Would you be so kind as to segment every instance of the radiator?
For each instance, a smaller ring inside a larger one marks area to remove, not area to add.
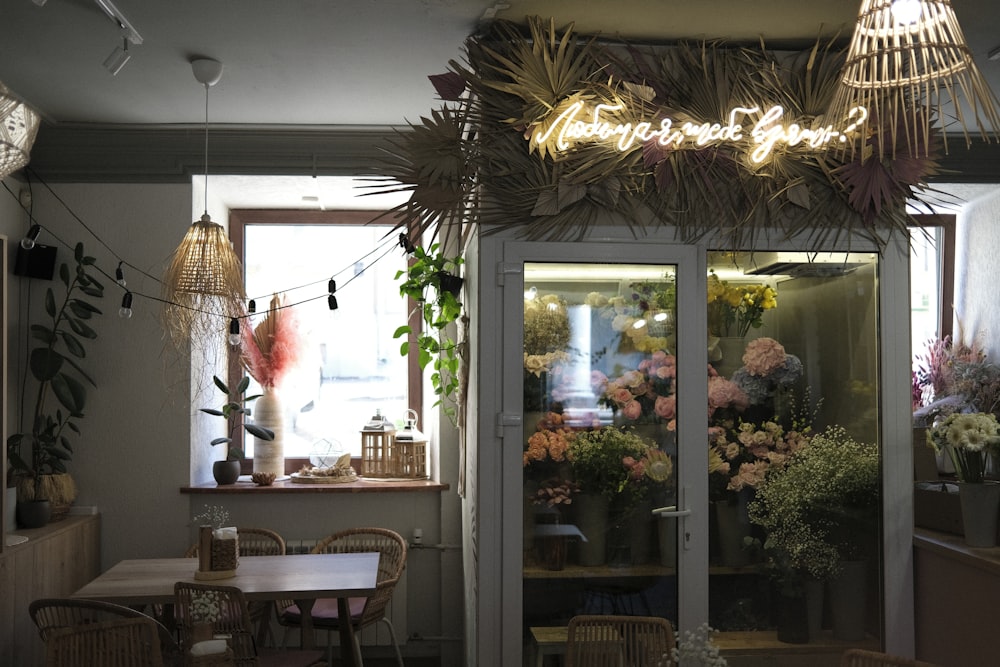
[[[386,614],[392,624],[397,639],[401,646],[405,644],[408,635],[407,614],[407,572],[405,568],[395,588],[392,599],[387,606]],[[363,630],[359,635],[359,640],[362,646],[391,646],[392,640],[387,627],[384,623],[378,623]],[[309,553],[319,540],[313,539],[307,540],[286,540],[286,554],[300,554]],[[334,645],[339,645],[339,638],[337,633],[332,633],[332,641]],[[317,644],[321,644],[323,631],[319,631],[317,638]]]

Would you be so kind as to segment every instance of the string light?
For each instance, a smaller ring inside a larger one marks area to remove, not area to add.
[[[117,283],[122,287],[126,287],[126,281],[124,275],[123,264],[124,263],[120,261],[115,271],[115,278]]]
[[[118,313],[120,318],[127,319],[131,318],[133,314],[132,307],[133,296],[131,292],[125,292],[123,296],[121,306]]]
[[[31,250],[35,245],[36,240],[40,233],[42,227],[38,224],[32,224],[30,227],[25,237],[22,238],[20,242],[21,247],[26,250]]]
[[[232,346],[238,346],[240,343],[240,327],[239,320],[235,317],[231,319],[229,328],[228,343]]]
[[[248,303],[248,311],[251,315],[252,314],[256,313],[256,303],[254,299],[250,299]]]

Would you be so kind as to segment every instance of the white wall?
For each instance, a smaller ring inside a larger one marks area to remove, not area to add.
[[[226,506],[234,522],[270,527],[290,539],[318,538],[342,528],[363,525],[387,526],[410,538],[415,527],[423,528],[424,544],[460,544],[460,504],[457,496],[458,446],[447,419],[440,431],[441,454],[434,467],[451,489],[441,493],[318,494],[244,497],[182,494],[180,488],[203,476],[198,467],[215,458],[202,433],[191,436],[193,425],[200,428],[203,416],[192,408],[190,377],[203,369],[190,367],[165,341],[159,321],[159,304],[141,295],[159,296],[158,276],[191,223],[192,195],[189,184],[54,184],[53,189],[66,207],[42,186],[34,184],[34,218],[45,228],[38,242],[52,244],[52,233],[72,244],[80,240],[111,278],[105,281],[104,315],[93,323],[100,336],[88,346],[87,366],[99,387],[91,390],[70,470],[81,488],[77,505],[96,506],[102,515],[102,570],[125,558],[180,556],[192,542],[191,518],[207,503]],[[444,655],[462,648],[448,639],[461,636],[461,553],[424,550],[412,552],[408,567],[409,631],[434,640],[445,636]],[[9,359],[26,359],[27,343],[17,346],[18,304],[31,289],[33,311],[42,306],[45,283],[8,276],[11,313]],[[83,228],[74,213],[121,257],[154,277],[126,268],[127,287],[135,294],[132,320],[118,318],[122,292],[112,279],[118,260]],[[14,248],[28,227],[27,217],[8,193],[0,189],[0,232],[9,235],[12,266]],[[14,378],[7,412],[13,418]],[[70,250],[60,249],[59,260],[71,259]],[[15,194],[22,183],[6,179]]]
[[[977,340],[986,350],[990,359],[995,362],[1000,362],[1000,300],[998,296],[996,279],[1000,255],[1000,188],[991,193],[974,199],[965,205],[957,217],[956,228],[955,313],[956,318],[955,339],[961,338],[968,343]]]

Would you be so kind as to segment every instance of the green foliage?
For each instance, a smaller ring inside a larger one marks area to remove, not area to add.
[[[794,455],[785,467],[771,471],[748,508],[751,521],[763,527],[767,535],[764,548],[773,564],[786,574],[789,570],[826,580],[837,573],[840,561],[864,557],[875,532],[879,504],[880,472],[877,445],[855,442],[842,427],[831,427],[812,438],[809,444]]]
[[[75,270],[67,262],[60,265],[58,278],[66,290],[59,301],[52,287],[47,288],[43,305],[48,321],[30,326],[31,338],[40,343],[30,351],[28,363],[31,374],[38,384],[31,420],[31,431],[11,435],[7,441],[8,456],[14,474],[35,479],[35,498],[41,498],[41,475],[66,472],[66,463],[72,459],[73,447],[67,431],[80,434],[77,421],[83,418],[87,397],[87,384],[96,387],[95,382],[80,364],[86,357],[85,341],[97,339],[97,333],[88,323],[103,312],[83,297],[103,298],[104,287],[91,272],[96,260],[84,253],[83,243],[78,243],[74,250]],[[55,406],[48,400],[51,394],[56,400]]]
[[[630,430],[624,430],[610,425],[597,430],[581,432],[568,446],[568,457],[571,463],[575,480],[580,486],[582,492],[598,493],[612,500],[626,489],[629,481],[629,470],[622,461],[628,456],[640,461],[649,451],[649,445],[638,435]]]
[[[461,360],[464,344],[451,339],[447,327],[458,320],[462,313],[462,304],[457,298],[462,279],[454,275],[464,261],[460,256],[449,258],[442,253],[438,244],[433,244],[428,250],[416,246],[408,270],[397,272],[395,279],[407,278],[399,285],[400,294],[415,301],[420,314],[421,326],[417,333],[411,325],[400,326],[393,334],[393,338],[405,338],[400,347],[400,354],[405,357],[409,354],[411,342],[408,337],[415,335],[415,341],[419,349],[418,362],[422,370],[428,366],[432,368],[431,380],[437,399],[433,406],[442,405],[446,399],[449,403],[442,407],[454,424],[456,417],[456,406],[459,402]]]
[[[220,409],[210,408],[200,408],[200,411],[210,415],[222,417],[227,420],[229,427],[229,437],[214,438],[209,445],[231,444],[236,430],[241,424],[246,431],[257,438],[266,441],[271,441],[275,438],[273,431],[245,421],[245,417],[250,415],[251,411],[246,405],[259,398],[262,394],[244,396],[251,380],[248,376],[244,376],[232,392],[223,380],[213,375],[213,382],[226,396],[226,401]],[[240,460],[244,455],[243,449],[229,445],[226,460],[233,461]]]

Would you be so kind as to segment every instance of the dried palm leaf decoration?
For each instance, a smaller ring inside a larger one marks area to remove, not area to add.
[[[903,134],[904,144],[911,152],[926,151],[931,144],[931,123],[936,119],[947,130],[946,110],[950,110],[966,141],[970,145],[969,126],[975,126],[986,142],[1000,129],[996,95],[989,88],[975,64],[949,0],[909,0],[862,0],[857,23],[841,76],[840,85],[828,112],[831,117],[846,119],[852,108],[862,105],[869,112],[861,124],[863,135],[869,134],[869,127],[892,135],[879,146],[897,146],[897,133]],[[901,11],[909,5],[910,13]]]
[[[0,81],[0,180],[28,164],[30,151],[35,139],[39,125],[39,114],[12,95]]]
[[[223,227],[212,221],[207,213],[193,223],[175,252],[171,263],[163,277],[164,325],[174,343],[182,343],[192,338],[204,339],[225,329],[231,317],[242,317],[245,313],[244,307],[245,297],[242,266]]]

